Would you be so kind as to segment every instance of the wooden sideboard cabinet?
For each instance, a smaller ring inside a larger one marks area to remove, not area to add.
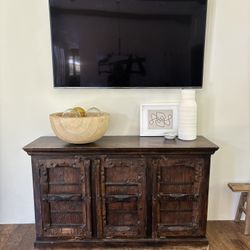
[[[159,137],[117,136],[107,136],[94,143],[82,145],[67,144],[55,137],[41,137],[23,148],[32,158],[32,164],[35,206],[36,236],[35,247],[70,246],[86,247],[151,246],[186,245],[196,247],[206,247],[208,243],[206,236],[207,209],[210,161],[210,156],[219,148],[203,137],[199,137],[194,141],[186,142],[178,140],[165,140]]]

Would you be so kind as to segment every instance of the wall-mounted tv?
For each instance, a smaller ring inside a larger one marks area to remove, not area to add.
[[[127,88],[140,87],[161,88],[170,87],[177,88],[184,87],[202,88],[207,4],[207,0],[49,0],[52,41],[54,87],[114,87]]]

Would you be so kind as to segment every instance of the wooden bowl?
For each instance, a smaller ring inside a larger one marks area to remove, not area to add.
[[[108,113],[104,113],[98,114],[92,113],[85,117],[62,117],[62,113],[54,113],[49,115],[50,119],[51,126],[54,132],[58,138],[69,143],[78,144],[84,144],[93,142],[98,140],[104,135],[108,128],[110,115]]]

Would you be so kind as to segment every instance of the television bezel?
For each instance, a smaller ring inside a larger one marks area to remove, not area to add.
[[[204,46],[203,58],[202,73],[202,81],[200,86],[176,86],[172,87],[168,86],[163,87],[143,86],[126,87],[118,86],[95,86],[91,87],[87,86],[56,86],[55,82],[54,63],[53,49],[52,30],[51,9],[50,0],[48,0],[49,17],[50,37],[51,50],[50,50],[52,61],[52,75],[53,80],[52,87],[55,89],[107,89],[196,89],[198,90],[203,88],[204,86],[205,70],[206,66],[207,48],[207,43],[208,29],[207,25],[208,21],[208,10],[209,0],[203,0],[207,2],[206,3],[205,25]]]

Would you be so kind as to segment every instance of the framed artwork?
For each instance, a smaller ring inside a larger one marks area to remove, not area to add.
[[[178,126],[178,104],[176,103],[167,103],[165,104],[142,104],[140,110],[140,136],[164,136],[165,133],[173,132],[177,132]]]

